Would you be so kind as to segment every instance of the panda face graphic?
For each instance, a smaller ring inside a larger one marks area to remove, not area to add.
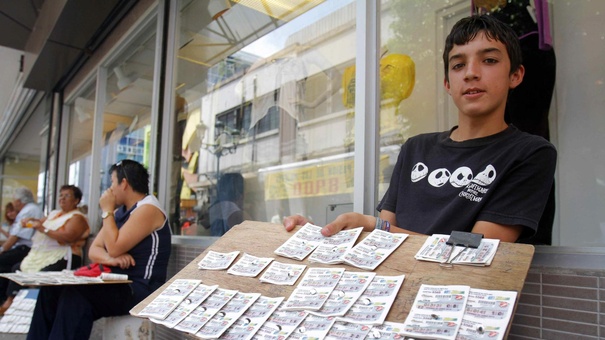
[[[473,174],[471,169],[468,167],[464,166],[455,170],[452,174],[449,180],[451,185],[456,188],[460,188],[465,186],[469,183],[470,183],[473,178]]]
[[[483,186],[487,186],[489,185],[495,180],[496,176],[496,169],[490,164],[491,165],[487,165],[485,169],[476,176],[472,181],[472,182]]]
[[[417,162],[419,163],[415,164],[413,168],[412,167],[411,178],[412,182],[417,182],[421,180],[427,176],[428,172],[428,168],[424,163],[420,162]]]
[[[451,176],[451,175],[450,171],[444,168],[440,168],[431,172],[428,178],[428,183],[435,187],[440,187],[447,183]]]

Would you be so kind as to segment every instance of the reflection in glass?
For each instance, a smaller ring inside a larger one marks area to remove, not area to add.
[[[89,205],[86,201],[90,194],[92,171],[92,163],[91,161],[93,128],[94,120],[94,105],[96,93],[93,83],[83,90],[70,105],[72,114],[70,116],[69,129],[70,133],[67,153],[67,160],[69,165],[68,176],[68,183],[77,186],[82,190],[83,198],[81,205]]]
[[[152,21],[128,44],[128,48],[115,58],[114,62],[108,66],[108,73],[105,103],[105,111],[103,115],[103,141],[101,168],[102,173],[106,172],[111,165],[123,159],[132,159],[149,167],[150,147],[150,131],[155,45],[155,21]],[[101,191],[110,186],[111,180],[108,175],[103,175],[100,186]]]
[[[181,9],[179,36],[176,98],[184,103],[182,112],[177,115],[177,149],[173,154],[175,161],[172,191],[172,225],[177,227],[176,233],[188,235],[221,235],[243,218],[280,223],[284,216],[300,212],[318,224],[326,223],[328,213],[334,205],[348,205],[352,202],[353,182],[353,142],[348,137],[353,108],[343,103],[343,70],[355,63],[355,1],[339,1],[299,0],[270,2],[267,7],[254,6],[255,2],[244,1],[218,2],[227,6],[221,9],[215,8],[217,1],[185,1]],[[222,220],[221,228],[212,222]]]

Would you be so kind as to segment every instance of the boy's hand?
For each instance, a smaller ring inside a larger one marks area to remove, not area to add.
[[[284,228],[285,226],[286,231],[292,231],[296,226],[300,225],[304,225],[309,222],[306,218],[300,215],[292,215],[294,216],[289,216],[284,218],[283,222]]]
[[[360,227],[364,227],[364,231],[368,231],[372,230],[374,225],[376,221],[375,217],[352,212],[346,213],[340,215],[332,222],[323,227],[321,231],[322,235],[327,236],[331,236],[339,232],[344,229],[350,229]]]
[[[298,215],[294,215],[284,218],[284,226],[286,229],[286,231],[291,231],[298,225],[304,225],[308,223],[309,221],[304,216]]]
[[[352,212],[350,213],[345,213],[340,215],[332,222],[322,228],[321,233],[325,236],[330,236],[335,234],[344,229],[348,229],[360,227],[364,227],[364,231],[371,231],[376,221],[375,217]],[[283,222],[284,226],[287,231],[292,231],[296,226],[305,224],[309,221],[304,217],[300,215],[293,215],[285,218]]]

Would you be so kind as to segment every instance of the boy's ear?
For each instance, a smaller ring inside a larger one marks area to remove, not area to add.
[[[452,94],[450,92],[450,84],[448,80],[444,76],[444,85],[445,89],[448,94]]]
[[[510,75],[510,81],[509,88],[512,89],[516,88],[523,80],[525,70],[523,65],[520,65],[518,69]]]

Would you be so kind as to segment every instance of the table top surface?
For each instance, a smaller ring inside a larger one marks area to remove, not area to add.
[[[0,273],[0,277],[2,277],[13,281],[22,286],[29,287],[57,286],[78,285],[116,284],[128,284],[133,282],[130,280],[98,280],[95,278],[82,277],[74,276],[71,272],[53,271],[40,271],[42,272],[28,273]]]
[[[438,285],[467,285],[473,288],[483,289],[515,291],[520,294],[534,254],[534,245],[501,242],[491,265],[487,266],[454,265],[451,269],[441,267],[438,263],[416,260],[414,256],[425,242],[427,236],[417,235],[410,235],[387,259],[374,270],[377,274],[390,276],[405,275],[403,284],[387,317],[387,321],[404,322],[412,306],[421,284]],[[344,268],[348,271],[367,271],[345,264],[330,265],[311,263],[307,260],[299,261],[275,255],[274,251],[292,236],[295,232],[288,232],[280,225],[262,222],[246,221],[232,229],[203,252],[159,289],[132,309],[131,314],[136,315],[175,279],[200,279],[204,285],[217,285],[221,288],[250,293],[260,293],[265,296],[276,297],[282,296],[287,299],[301,279],[304,273],[294,286],[275,285],[258,281],[261,274],[254,278],[237,276],[227,274],[227,270],[200,270],[197,265],[208,251],[223,252],[241,251],[234,263],[245,253],[259,257],[273,257],[276,261],[284,263],[304,264],[309,267],[337,267]],[[363,232],[358,241],[367,236],[369,232]]]

